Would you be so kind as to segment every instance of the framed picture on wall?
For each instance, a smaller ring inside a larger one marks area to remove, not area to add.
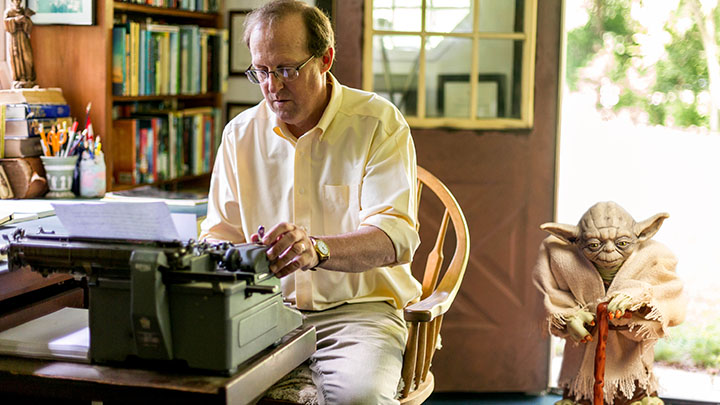
[[[249,10],[237,10],[229,12],[229,64],[229,74],[235,76],[242,76],[251,63],[251,56],[248,48],[243,40],[243,25]]]
[[[226,111],[227,123],[231,120],[236,116],[247,109],[253,107],[255,104],[228,102],[226,105]]]
[[[95,0],[27,0],[27,7],[37,13],[32,16],[33,23],[39,25],[94,25],[95,21]]]
[[[470,78],[468,74],[447,74],[438,76],[437,104],[439,113],[447,117],[466,118],[470,117]],[[475,118],[497,118],[506,117],[505,106],[505,98],[506,78],[504,74],[478,74],[477,106]]]

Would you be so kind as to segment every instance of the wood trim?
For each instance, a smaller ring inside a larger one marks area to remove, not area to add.
[[[28,268],[23,269],[0,274],[0,302],[23,294],[65,281],[73,279],[70,275],[64,274],[55,274],[44,277],[40,274],[32,271]]]
[[[219,13],[208,13],[163,7],[161,7],[114,1],[114,9],[118,11],[167,17],[171,17],[186,18],[196,20],[206,20],[212,23],[214,23],[220,19]]]
[[[51,313],[66,307],[82,308],[84,301],[84,293],[83,289],[78,287],[55,295],[10,312],[2,314],[0,318],[0,331],[6,330],[32,320]]]

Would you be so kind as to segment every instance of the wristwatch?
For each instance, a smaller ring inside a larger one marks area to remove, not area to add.
[[[330,251],[328,246],[323,240],[310,236],[309,239],[310,239],[314,249],[317,254],[319,261],[315,267],[318,267],[328,260],[330,256]]]

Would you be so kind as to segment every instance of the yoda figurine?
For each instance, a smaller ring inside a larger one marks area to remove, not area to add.
[[[657,380],[653,373],[654,343],[665,335],[668,327],[679,324],[684,319],[686,303],[683,293],[683,284],[674,271],[678,261],[667,247],[651,239],[669,215],[663,212],[641,222],[636,222],[630,214],[614,202],[600,202],[591,207],[582,217],[577,225],[545,223],[540,228],[552,234],[541,243],[538,261],[534,270],[534,282],[543,295],[547,326],[551,333],[566,340],[562,364],[558,384],[564,391],[563,398],[555,405],[591,404],[593,399],[595,351],[598,339],[594,326],[598,303],[608,302],[609,329],[607,339],[603,395],[605,404],[614,405],[635,405],[664,404],[657,396]]]

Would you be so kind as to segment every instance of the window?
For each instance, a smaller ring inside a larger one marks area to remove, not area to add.
[[[411,126],[428,128],[441,127],[476,129],[530,128],[533,123],[534,66],[537,0],[366,0],[363,81],[363,88],[377,93],[391,100],[403,113]]]

